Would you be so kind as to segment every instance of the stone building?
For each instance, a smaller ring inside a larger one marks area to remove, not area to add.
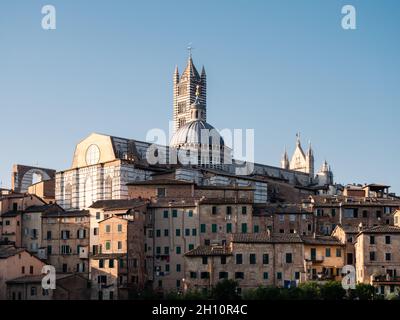
[[[24,249],[15,247],[11,245],[0,245],[0,300],[4,300],[7,298],[6,283],[7,281],[11,280],[28,275],[41,275],[41,271],[45,263],[40,260]]]
[[[53,179],[40,181],[28,187],[28,194],[33,194],[37,196],[47,203],[47,204],[51,204],[55,203],[55,178],[53,178]]]
[[[399,292],[400,288],[400,227],[384,225],[367,228],[363,228],[358,234],[355,241],[356,267],[356,279],[358,283],[365,283],[374,285],[380,294],[385,294]]]
[[[344,245],[345,245],[345,264],[348,265],[355,265],[356,262],[355,257],[356,257],[355,252],[354,243],[356,239],[357,234],[360,232],[360,226],[356,227],[347,225],[348,226],[343,226],[339,225],[332,231],[332,236],[336,238]]]
[[[90,299],[90,293],[88,287],[88,280],[85,278],[77,274],[56,274],[56,289],[52,290],[42,288],[42,280],[45,275],[30,275],[21,277],[7,281],[7,299],[10,300],[86,300]]]
[[[136,293],[144,289],[147,281],[145,246],[145,215],[141,212],[137,211],[123,216],[112,216],[99,222],[99,253],[90,256],[90,274],[92,285],[92,298],[104,300],[127,299],[130,293]]]
[[[84,210],[80,211],[71,211],[55,210],[42,213],[42,247],[39,254],[44,257],[48,264],[53,265],[58,273],[78,273],[87,278],[89,269],[88,261],[89,247],[89,212]]]
[[[39,182],[54,179],[56,171],[52,169],[43,168],[30,166],[20,165],[17,164],[13,166],[12,178],[11,180],[12,190],[16,193],[27,193],[30,186]]]
[[[298,234],[281,234],[259,233],[257,234],[233,234],[228,246],[200,246],[190,251],[185,254],[185,290],[209,290],[223,279],[233,279],[239,282],[239,291],[262,286],[293,287],[305,280],[304,253],[302,240]]]
[[[345,264],[345,245],[336,238],[332,236],[326,236],[317,235],[313,236],[303,236],[302,239],[304,243],[305,260],[307,275],[307,280],[312,281],[317,281],[332,280],[339,281],[342,277],[342,269]]]

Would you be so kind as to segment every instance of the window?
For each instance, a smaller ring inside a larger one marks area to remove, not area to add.
[[[391,253],[386,253],[385,256],[385,260],[387,261],[391,261]]]
[[[292,214],[289,216],[290,222],[295,222],[296,220],[296,216],[293,214]]]
[[[185,229],[185,236],[190,236],[190,229]]]
[[[209,279],[210,275],[209,276],[209,272],[201,272],[201,276],[200,274],[201,279]]]
[[[176,229],[176,236],[179,237],[180,237],[181,233],[180,231],[182,231],[180,229]]]
[[[277,279],[280,280],[282,279],[282,272],[277,272]]]
[[[64,240],[66,240],[70,238],[70,234],[69,230],[62,230],[61,233],[61,238]]]
[[[177,264],[176,267],[176,272],[181,272],[181,264]]]
[[[110,250],[111,248],[111,241],[106,241],[105,245],[106,249],[106,250]]]
[[[61,254],[66,255],[71,254],[72,252],[72,251],[69,245],[62,245],[61,248]]]
[[[334,207],[331,211],[331,216],[334,217],[336,216],[336,210]]]
[[[207,265],[208,263],[208,257],[204,256],[203,258],[202,256],[202,263],[203,265]]]
[[[118,250],[122,250],[122,241],[118,241]]]
[[[168,218],[168,210],[164,210],[163,215],[164,218]]]
[[[228,233],[232,233],[232,223],[227,223],[226,228],[226,232]]]
[[[98,278],[98,283],[101,284],[106,284],[107,282],[107,276],[105,275],[99,275]]]
[[[331,249],[330,248],[326,248],[325,251],[325,256],[327,257],[331,257]]]
[[[197,234],[197,230],[198,229],[194,228],[192,230],[192,236],[196,236]]]
[[[197,278],[197,272],[192,272],[194,271],[190,272],[190,278],[195,279]]]
[[[200,228],[200,232],[202,233],[206,233],[206,225],[205,224],[201,224]]]
[[[385,243],[387,244],[391,244],[391,237],[389,236],[385,236]]]
[[[256,264],[256,254],[250,254],[249,258],[250,264]]]
[[[104,268],[104,260],[103,259],[99,259],[99,268]]]
[[[118,224],[117,229],[118,232],[122,232],[122,225],[120,224]]]
[[[371,245],[375,244],[375,236],[370,236],[370,243]]]
[[[300,272],[295,272],[295,280],[299,280],[300,278]]]
[[[86,230],[84,229],[79,229],[77,232],[77,238],[80,239],[85,239],[86,237]]]
[[[160,237],[161,235],[161,230],[157,229],[156,232],[156,237]]]
[[[100,212],[96,212],[96,220],[100,220],[101,218],[101,213]]]
[[[242,272],[235,272],[235,279],[244,279],[244,273]]]
[[[247,223],[242,223],[241,227],[242,233],[247,233]]]
[[[180,280],[176,280],[176,287],[179,288],[181,287],[181,281]]]
[[[93,235],[97,236],[98,234],[99,229],[98,228],[94,228],[93,231]]]
[[[188,247],[189,252],[190,251],[194,249],[194,244],[189,244]]]
[[[167,237],[169,236],[169,229],[164,229],[164,236]]]
[[[381,211],[379,210],[376,211],[376,216],[377,218],[381,218]]]
[[[188,215],[188,217],[193,217],[193,210],[189,210]]]
[[[52,254],[52,247],[53,246],[49,245],[47,247],[47,254],[50,255]]]
[[[166,195],[166,189],[164,188],[157,188],[157,197],[165,197]]]
[[[170,272],[170,266],[171,265],[167,264],[165,266],[165,272]]]
[[[375,253],[376,252],[372,251],[370,253],[370,261],[375,261],[376,257]]]
[[[217,208],[218,207],[214,206],[212,208],[212,214],[215,215],[217,214]]]
[[[341,257],[342,255],[342,250],[339,248],[337,248],[336,251],[336,257]]]
[[[367,218],[368,216],[368,211],[367,210],[363,210],[362,212],[362,216],[363,218]]]
[[[178,211],[175,209],[172,211],[172,216],[173,218],[177,218]]]
[[[263,263],[264,265],[268,265],[269,263],[269,254],[263,254]]]
[[[30,295],[32,296],[36,296],[37,294],[37,289],[34,285],[33,287],[32,285]]]
[[[254,225],[254,233],[259,233],[259,226],[258,225]]]
[[[181,248],[182,247],[178,246],[176,248],[176,254],[180,255],[181,253]]]
[[[156,254],[160,255],[161,253],[161,247],[156,247]]]
[[[49,290],[47,289],[42,289],[42,296],[48,296],[49,294]]]
[[[219,279],[228,279],[228,272],[219,272]]]
[[[217,231],[217,224],[212,224],[212,233],[216,233]]]
[[[286,263],[292,263],[293,261],[292,257],[292,253],[286,253]]]
[[[47,231],[47,238],[45,239],[50,240],[52,239],[52,232],[51,231]]]
[[[110,225],[106,225],[105,227],[105,231],[106,233],[110,233],[111,231],[111,226]]]
[[[221,265],[225,265],[226,263],[226,256],[221,256],[221,260],[220,261]]]
[[[283,214],[280,214],[279,216],[279,220],[280,222],[284,222],[285,218]]]
[[[22,266],[21,273],[24,274],[25,274],[25,268],[26,267]]]
[[[242,264],[243,260],[243,258],[242,254],[236,254],[236,264]]]
[[[242,214],[245,215],[247,214],[247,207],[246,206],[242,206]]]
[[[169,255],[169,252],[170,250],[168,246],[164,247],[164,253],[165,255]]]
[[[264,272],[263,274],[263,278],[264,280],[268,280],[269,276],[268,272]]]

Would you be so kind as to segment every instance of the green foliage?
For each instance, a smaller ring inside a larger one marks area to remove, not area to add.
[[[237,282],[233,280],[224,280],[220,282],[213,288],[211,295],[212,299],[219,300],[236,300],[240,298],[237,293],[238,282]]]
[[[307,282],[299,285],[299,289],[301,290],[301,299],[304,300],[315,300],[319,299],[320,295],[320,289],[321,291],[320,285],[316,282]]]
[[[209,298],[208,294],[203,292],[199,290],[193,290],[186,292],[186,293],[183,298],[185,300],[205,300]]]
[[[259,287],[255,289],[249,289],[244,292],[243,297],[244,300],[279,300],[280,298],[280,289],[276,287]]]
[[[400,300],[400,297],[398,293],[391,293],[385,296],[385,300]]]
[[[341,283],[337,281],[330,281],[321,286],[320,293],[320,295],[321,299],[326,300],[341,300],[345,297],[346,293],[346,292],[343,288]]]
[[[350,290],[350,299],[355,300],[372,300],[376,299],[376,296],[375,289],[372,285],[368,284],[359,283],[354,290]]]

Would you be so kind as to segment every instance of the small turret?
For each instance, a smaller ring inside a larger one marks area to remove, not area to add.
[[[282,155],[281,166],[281,168],[284,169],[289,169],[289,160],[286,148],[285,146],[283,157]]]

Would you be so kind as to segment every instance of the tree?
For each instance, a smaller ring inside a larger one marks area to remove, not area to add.
[[[212,292],[212,298],[218,300],[236,300],[240,298],[237,292],[238,283],[236,281],[232,280],[227,280],[225,279],[217,284],[213,289]]]
[[[304,300],[315,300],[319,299],[320,295],[320,286],[318,283],[314,282],[307,282],[299,285],[299,287],[301,291],[301,298]]]
[[[250,289],[244,292],[243,297],[244,300],[276,300],[280,299],[281,295],[279,288],[270,286],[268,287],[259,287],[255,289]]]
[[[346,293],[341,283],[342,282],[334,281],[327,281],[321,288],[321,298],[325,300],[341,300],[345,297]]]
[[[350,291],[350,298],[352,299],[365,300],[372,300],[376,298],[375,288],[372,285],[368,284],[361,283],[357,284],[355,289]]]

